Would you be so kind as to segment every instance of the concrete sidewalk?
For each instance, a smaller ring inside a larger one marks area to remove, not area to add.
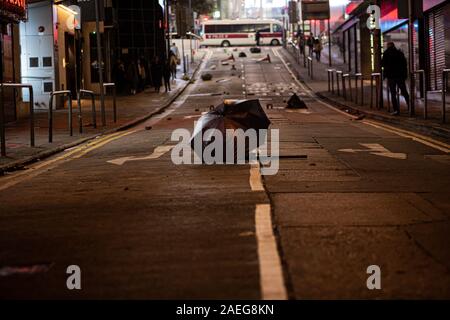
[[[347,78],[346,83],[347,99],[343,98],[342,83],[340,83],[340,95],[337,94],[337,87],[335,78],[335,92],[333,93],[328,91],[328,69],[342,70],[345,75],[346,71],[345,65],[339,64],[335,64],[330,68],[327,63],[328,59],[328,55],[322,56],[321,63],[313,59],[313,80],[308,74],[308,69],[304,67],[303,58],[302,54],[297,56],[297,52],[291,46],[284,50],[280,51],[285,59],[290,63],[291,69],[295,72],[299,79],[320,97],[330,103],[347,112],[355,114],[359,114],[365,117],[381,121],[422,134],[430,135],[441,140],[448,142],[450,139],[450,120],[446,124],[442,123],[442,101],[441,94],[429,94],[428,101],[428,116],[426,120],[424,118],[424,101],[420,99],[416,99],[416,116],[413,117],[409,116],[405,100],[400,96],[401,116],[391,116],[392,106],[389,110],[389,105],[386,82],[383,83],[383,108],[377,109],[375,105],[375,93],[373,100],[373,108],[370,107],[370,101],[371,93],[370,80],[364,80],[364,105],[361,104],[361,89],[360,82],[358,82],[358,92],[356,92],[355,82],[352,78],[352,83],[351,100]],[[358,95],[358,103],[356,103],[356,94]],[[415,96],[419,98],[419,93]]]
[[[73,113],[72,118],[73,136],[69,136],[69,126],[67,102],[64,109],[54,110],[53,115],[53,142],[49,144],[48,135],[49,137],[48,110],[35,110],[35,147],[30,147],[30,129],[28,117],[6,125],[6,157],[0,157],[0,176],[5,172],[23,168],[23,166],[92,139],[103,134],[125,129],[143,121],[167,107],[183,92],[190,82],[181,79],[182,75],[179,72],[177,80],[171,83],[172,91],[166,94],[163,87],[160,93],[156,93],[152,87],[136,95],[122,96],[117,96],[117,122],[113,123],[113,105],[111,96],[105,96],[106,126],[102,127],[102,121],[99,97],[95,99],[97,128],[94,129],[91,108],[91,101],[87,99],[82,101],[83,126],[81,135],[79,131],[77,102],[73,100]],[[201,64],[205,55],[202,55],[191,67],[189,74],[192,79]]]

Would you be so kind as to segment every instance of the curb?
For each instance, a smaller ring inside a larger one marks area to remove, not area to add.
[[[397,126],[401,128],[406,129],[445,140],[450,140],[450,130],[432,124],[428,125],[408,123],[398,118],[391,117],[375,113],[339,102],[327,96],[320,92],[316,92],[300,74],[296,62],[289,61],[291,66],[295,72],[299,75],[298,80],[314,93],[317,97],[326,102],[333,105],[343,111],[352,114],[363,115],[369,119],[375,120]],[[283,55],[291,60],[292,56],[283,51]]]
[[[315,92],[316,96],[328,103],[332,104],[337,107],[341,110],[351,114],[364,115],[366,118],[376,120],[380,122],[384,122],[405,129],[407,129],[438,138],[446,140],[450,140],[450,131],[444,128],[432,125],[427,125],[415,124],[406,122],[399,119],[374,113],[341,103],[319,92]],[[308,85],[308,88],[312,89]],[[303,84],[307,85],[306,83]]]
[[[130,121],[118,127],[109,129],[103,132],[97,133],[70,143],[64,144],[54,148],[40,152],[34,155],[21,159],[15,161],[0,167],[0,176],[3,176],[7,172],[11,172],[19,170],[23,170],[25,166],[44,159],[61,152],[65,150],[95,139],[101,136],[111,134],[117,132],[126,130],[139,124],[158,114],[164,112],[186,89],[192,82],[191,81],[197,74],[197,73],[204,61],[206,55],[205,53],[193,72],[190,81],[187,81],[186,85],[183,87],[173,96],[169,100],[166,104],[154,111],[143,116]]]

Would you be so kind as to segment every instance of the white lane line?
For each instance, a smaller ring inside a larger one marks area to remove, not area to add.
[[[415,141],[446,153],[449,153],[450,149],[450,146],[444,143],[431,138],[420,135],[406,130],[397,128],[384,124],[377,122],[365,120],[363,123],[377,128],[389,132],[394,133],[402,137],[409,138]],[[334,110],[339,113],[351,118],[355,119],[358,117],[349,114],[323,101],[316,97],[312,91],[307,88],[297,79],[288,65],[283,58],[279,53],[278,50],[272,49],[274,53],[282,62],[295,81],[314,99],[321,104],[329,108]]]
[[[148,156],[138,157],[132,156],[119,158],[112,160],[106,161],[109,163],[121,166],[127,162],[134,161],[138,161],[156,159],[160,158],[163,155],[170,151],[174,146],[175,145],[162,145],[164,146],[159,146],[155,148],[153,152],[149,155]]]
[[[276,240],[274,235],[272,226],[270,204],[257,204],[255,212],[255,217],[256,235],[258,251],[260,278],[260,285],[262,297],[263,300],[287,300],[287,293],[284,282],[280,257],[277,248]]]
[[[249,181],[250,185],[252,191],[265,191],[262,181],[262,178],[260,172],[260,166],[258,161],[257,163],[251,164]]]

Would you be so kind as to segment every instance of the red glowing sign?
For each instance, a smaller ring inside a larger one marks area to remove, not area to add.
[[[0,15],[3,16],[14,16],[20,18],[24,18],[26,14],[26,1],[24,0],[0,0]]]

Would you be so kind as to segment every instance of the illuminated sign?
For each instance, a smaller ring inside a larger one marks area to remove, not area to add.
[[[26,1],[24,0],[0,0],[0,16],[2,17],[6,17],[10,18],[14,20],[24,19],[26,15]]]
[[[303,21],[308,20],[325,20],[330,19],[330,5],[329,1],[325,1],[321,0],[323,1],[302,1],[302,19]]]

